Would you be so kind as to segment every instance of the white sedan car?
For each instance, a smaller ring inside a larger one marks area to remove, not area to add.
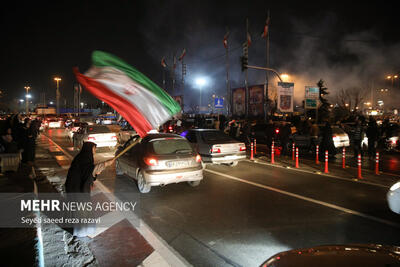
[[[107,126],[93,125],[81,126],[78,131],[73,135],[73,141],[74,147],[80,148],[83,144],[83,142],[91,142],[95,143],[99,147],[107,147],[112,148],[117,145],[117,140],[116,133],[112,132]]]
[[[400,180],[393,185],[391,187],[387,194],[387,199],[389,207],[393,212],[400,214]]]

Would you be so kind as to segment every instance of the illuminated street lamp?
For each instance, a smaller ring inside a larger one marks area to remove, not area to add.
[[[58,116],[60,112],[59,111],[59,104],[60,94],[59,87],[59,83],[61,80],[61,78],[57,77],[55,77],[54,80],[55,80],[57,85],[56,92],[56,111]]]
[[[392,75],[388,75],[386,78],[386,79],[391,80],[392,85],[392,89],[394,85],[394,80],[398,78],[398,75],[396,74]]]
[[[28,98],[32,98],[31,97],[28,93],[30,89],[30,86],[26,86],[24,87],[26,91],[26,114],[30,113],[29,112],[29,103]]]
[[[200,91],[199,108],[199,114],[201,110],[202,100],[202,88],[206,83],[206,79],[201,77],[200,77],[195,80],[196,85],[199,86]]]
[[[291,77],[287,74],[281,74],[280,76],[282,80],[282,81],[287,82],[289,81],[289,77]]]

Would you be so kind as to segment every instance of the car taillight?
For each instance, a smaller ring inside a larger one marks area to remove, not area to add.
[[[279,129],[275,129],[275,133],[278,134],[279,134],[280,130]]]
[[[93,141],[96,140],[95,137],[88,137],[88,141],[93,140]]]
[[[220,148],[213,148],[215,147],[211,148],[211,151],[209,152],[214,153],[221,153],[221,152]]]
[[[172,126],[169,126],[169,130],[172,130]]]
[[[246,151],[246,146],[240,146],[240,151]]]
[[[200,163],[201,161],[201,157],[202,156],[198,155],[196,157],[196,162]]]
[[[151,158],[152,157],[148,158],[144,158],[144,161],[147,165],[152,166],[157,166],[158,164],[158,160],[155,158]]]

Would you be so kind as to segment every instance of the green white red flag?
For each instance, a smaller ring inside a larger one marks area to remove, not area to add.
[[[167,67],[166,60],[165,62],[165,58],[164,56],[161,60],[161,66],[165,68]]]
[[[268,34],[270,21],[270,17],[268,15],[266,22],[266,24],[265,24],[263,32],[261,36],[262,38],[266,38]]]
[[[180,105],[169,95],[162,89],[147,77],[136,69],[114,55],[100,51],[94,51],[92,54],[92,66],[85,74],[81,74],[76,67],[74,70],[75,75],[79,83],[98,99],[105,102],[117,111],[136,131],[142,137],[146,136],[150,130],[156,129],[172,117],[181,110]]]
[[[180,61],[182,61],[184,57],[186,54],[186,49],[183,49],[182,53],[178,59]]]

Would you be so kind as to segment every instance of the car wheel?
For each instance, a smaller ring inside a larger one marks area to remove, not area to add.
[[[199,185],[200,184],[200,180],[196,181],[189,181],[187,182],[190,186],[195,187]]]
[[[124,173],[120,166],[118,159],[115,164],[116,171],[116,175],[123,175]]]
[[[137,176],[137,180],[138,188],[141,193],[146,193],[150,192],[151,188],[151,185],[147,184],[147,183],[141,171],[139,171]]]
[[[233,161],[235,162],[231,162],[229,165],[230,167],[234,167],[238,165],[238,161]]]

